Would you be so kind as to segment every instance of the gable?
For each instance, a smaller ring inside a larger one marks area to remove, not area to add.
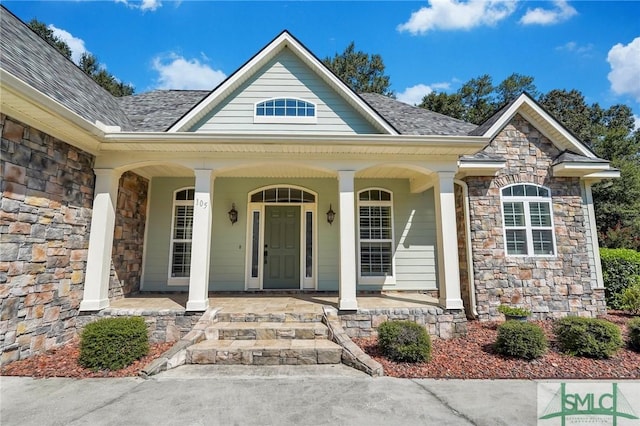
[[[337,93],[304,63],[288,48],[284,48],[248,80],[228,96],[189,130],[196,132],[206,132],[281,133],[297,133],[376,134],[380,133]],[[255,104],[266,100],[283,98],[301,100],[315,105],[316,120],[307,120],[296,117],[279,117],[278,122],[259,122],[255,116]]]

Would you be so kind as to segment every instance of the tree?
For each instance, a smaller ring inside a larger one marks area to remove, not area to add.
[[[390,77],[384,74],[385,68],[382,58],[379,54],[370,55],[362,51],[356,51],[353,40],[341,54],[335,54],[333,58],[327,57],[321,61],[331,70],[346,84],[357,93],[377,93],[389,96],[393,94],[389,89],[390,85]]]
[[[98,61],[97,57],[89,53],[83,53],[78,65],[81,70],[114,96],[118,97],[132,95],[134,92],[134,86],[123,83],[105,69]],[[55,48],[70,61],[72,53],[70,48],[65,41],[54,35],[53,31],[48,28],[46,24],[33,18],[28,25],[33,31]]]
[[[499,84],[495,89],[497,104],[505,104],[517,98],[522,92],[526,92],[535,99],[540,95],[534,83],[534,77],[522,75],[517,73],[513,73]]]
[[[449,94],[442,92],[437,92],[433,91],[424,97],[418,106],[425,109],[443,114],[458,119],[463,119],[465,111],[460,98],[460,94]]]
[[[496,106],[493,100],[492,95],[494,91],[494,87],[492,83],[492,78],[486,74],[475,78],[471,79],[460,88],[458,92],[464,110],[463,119],[471,123],[480,124],[490,117],[494,113]]]
[[[592,142],[602,131],[600,124],[601,109],[596,103],[592,106],[587,105],[581,92],[574,89],[570,91],[555,89],[541,96],[539,100],[540,104],[553,116],[573,133],[580,140],[591,146]]]
[[[54,35],[53,30],[49,29],[46,24],[34,18],[27,25],[37,34],[60,52],[64,56],[69,59],[71,59],[71,50],[67,43],[58,37]]]

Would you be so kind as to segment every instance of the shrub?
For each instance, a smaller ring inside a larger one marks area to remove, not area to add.
[[[566,317],[557,321],[554,325],[553,329],[561,350],[571,355],[581,356],[600,359],[612,357],[623,344],[620,329],[614,324],[602,319],[577,317]]]
[[[431,356],[431,341],[429,335],[424,327],[416,323],[409,321],[386,321],[379,326],[378,331],[378,343],[383,354],[393,361],[406,362],[421,362],[428,361]]]
[[[621,309],[621,295],[626,288],[632,285],[637,276],[640,276],[640,252],[629,249],[613,249],[601,248],[600,253],[607,306],[614,309]]]
[[[640,318],[634,318],[627,323],[628,331],[629,347],[635,351],[640,352]]]
[[[116,318],[106,318],[87,324],[81,335],[79,364],[94,371],[106,369],[111,370],[117,370],[125,367],[148,353],[149,349],[147,327],[142,317],[120,317]]]
[[[527,309],[519,307],[515,307],[507,305],[500,305],[497,310],[502,313],[506,316],[517,317],[527,317],[531,315],[531,311]]]
[[[640,276],[635,278],[634,283],[623,291],[620,300],[621,308],[625,310],[629,311],[634,314],[640,313]]]
[[[495,344],[495,348],[497,352],[503,355],[527,359],[534,359],[544,355],[548,346],[546,337],[541,327],[535,324],[524,322],[512,321],[508,321],[498,326],[498,334]]]

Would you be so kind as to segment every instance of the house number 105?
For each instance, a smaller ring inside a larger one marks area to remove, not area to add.
[[[195,201],[195,205],[198,207],[205,209],[208,207],[208,201],[207,201],[203,199],[196,199]]]

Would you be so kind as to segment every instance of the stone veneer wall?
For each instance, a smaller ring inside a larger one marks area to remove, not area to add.
[[[93,156],[39,131],[4,115],[0,115],[2,195],[0,210],[1,247],[0,254],[0,343],[2,363],[18,359],[64,344],[75,336],[78,308],[83,295],[83,285],[86,263],[94,185]]]
[[[504,158],[507,164],[497,177],[472,177],[465,179],[469,187],[471,230],[477,306],[480,320],[492,320],[500,318],[497,308],[501,303],[514,304],[531,308],[536,318],[554,318],[568,315],[593,316],[605,312],[604,290],[597,287],[592,270],[594,266],[592,249],[587,237],[588,220],[584,212],[579,178],[554,178],[551,173],[551,162],[561,153],[555,146],[520,115],[516,116],[483,151],[491,156]],[[557,257],[506,257],[505,252],[500,197],[500,188],[513,183],[531,183],[545,186],[551,189]]]
[[[144,239],[147,209],[148,180],[132,172],[125,172],[120,179],[117,199],[112,260],[112,265],[109,292],[109,300],[115,300],[139,292],[141,277],[143,257]]]
[[[460,310],[447,310],[437,307],[430,307],[426,308],[392,308],[358,309],[357,313],[339,314],[338,317],[343,328],[349,337],[368,337],[377,334],[377,329],[381,323],[390,320],[407,320],[425,326],[430,335],[446,339],[465,335],[467,331],[467,319],[464,312]]]
[[[458,242],[459,274],[461,296],[466,314],[469,319],[474,319],[471,297],[470,299],[470,287],[468,271],[467,236],[465,206],[466,201],[464,195],[463,187],[457,183],[454,187],[454,191],[456,214],[456,223]]]

